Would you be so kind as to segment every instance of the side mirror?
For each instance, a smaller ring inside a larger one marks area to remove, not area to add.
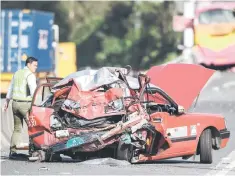
[[[183,106],[179,105],[178,106],[178,114],[184,114],[185,112],[185,110]]]

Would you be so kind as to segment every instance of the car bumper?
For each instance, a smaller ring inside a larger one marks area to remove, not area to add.
[[[230,131],[226,130],[228,129],[224,129],[219,131],[221,139],[221,148],[223,148],[227,145],[230,135]]]
[[[212,65],[217,66],[222,66],[231,65],[235,65],[235,60],[234,58],[230,59],[232,58],[213,58],[207,57],[207,58],[205,57],[203,61],[201,60],[200,64],[208,65],[208,66]]]
[[[196,58],[196,62],[200,64],[208,65],[208,66],[212,65],[217,66],[234,65],[235,65],[235,56],[234,58],[235,50],[235,46],[231,47],[233,48],[223,50],[219,52],[213,51],[209,49],[205,48],[197,47],[194,48],[194,53]]]
[[[230,136],[230,131],[226,130],[228,129],[222,129],[224,130],[220,130],[220,133],[221,139],[229,138]]]

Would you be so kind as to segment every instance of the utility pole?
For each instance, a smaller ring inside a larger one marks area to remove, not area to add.
[[[186,28],[184,31],[183,36],[184,48],[183,52],[183,56],[188,64],[192,62],[192,48],[194,45],[194,33],[193,28]],[[183,5],[184,5],[183,10],[183,14],[185,18],[193,18],[195,17],[196,1],[197,0],[188,0],[190,1],[185,1]]]

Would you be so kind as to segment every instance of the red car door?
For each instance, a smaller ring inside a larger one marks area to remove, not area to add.
[[[181,156],[194,154],[195,151],[197,146],[197,124],[194,124],[190,125],[190,118],[187,114],[177,115],[170,115],[169,113],[165,112],[158,112],[153,114],[152,113],[151,119],[152,123],[158,131],[162,134],[169,145],[169,148],[163,151],[158,157],[162,157],[164,158]]]
[[[52,108],[48,107],[44,107],[43,105],[45,101],[46,100],[47,100],[49,96],[51,96],[50,88],[52,85],[48,83],[46,83],[37,87],[33,98],[31,107],[28,119],[28,129],[29,137],[31,137],[34,142],[35,143],[39,145],[44,144],[45,144],[45,140],[46,141],[44,137],[48,135],[44,135],[44,133],[48,133],[49,136],[50,132],[50,117],[54,111]]]

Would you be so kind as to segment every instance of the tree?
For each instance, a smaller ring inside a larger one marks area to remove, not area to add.
[[[166,60],[176,56],[176,51],[177,37],[173,31],[171,26],[172,22],[172,15],[174,7],[174,2],[167,2],[162,3],[160,2],[141,2],[137,3],[133,2],[119,2],[112,4],[112,8],[107,15],[100,29],[97,29],[90,38],[79,46],[80,53],[79,58],[83,65],[90,65],[90,63],[98,67],[106,65],[109,66],[123,66],[127,64],[131,64],[133,68],[138,70],[148,68],[152,65],[158,64]],[[85,53],[90,47],[93,53],[89,52],[89,54]],[[92,45],[96,45],[96,48]]]
[[[38,10],[50,11],[55,13],[55,23],[59,25],[60,29],[60,42],[71,41],[77,43],[77,50],[78,68],[86,66],[96,67],[107,66],[123,66],[129,64],[136,70],[149,68],[151,65],[155,65],[165,61],[176,56],[176,47],[179,37],[172,31],[172,16],[176,3],[167,1],[161,2],[150,2],[120,1],[116,2],[110,1],[95,2],[81,1],[12,1],[6,2],[5,0],[2,4],[2,8],[26,8]]]

